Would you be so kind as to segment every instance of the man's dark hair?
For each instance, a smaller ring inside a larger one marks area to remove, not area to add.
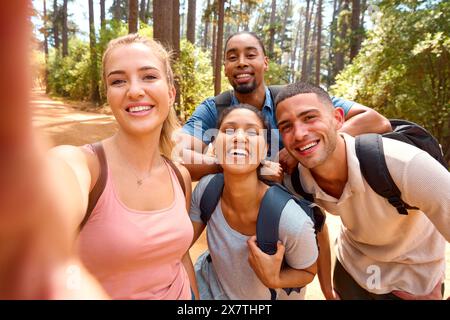
[[[261,39],[256,33],[249,31],[240,31],[230,35],[227,39],[225,43],[224,50],[224,56],[225,56],[227,48],[228,43],[230,39],[236,36],[243,34],[247,34],[255,38],[258,42],[265,56],[266,56],[266,51],[263,43]]]
[[[327,104],[327,105],[332,106],[332,101],[328,93],[323,89],[317,86],[310,84],[306,82],[296,82],[286,86],[281,90],[277,96],[275,101],[275,105],[277,105],[284,100],[300,94],[314,93],[318,96],[320,100]]]

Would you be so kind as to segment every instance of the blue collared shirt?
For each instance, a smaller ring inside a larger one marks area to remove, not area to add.
[[[207,145],[211,144],[212,139],[217,133],[217,120],[218,115],[214,97],[210,97],[205,100],[199,105],[196,108],[192,115],[183,126],[182,131],[202,141]],[[269,139],[270,147],[268,153],[268,157],[272,159],[271,155],[276,155],[276,153],[284,147],[277,126],[274,103],[274,102],[267,86],[265,89],[265,98],[264,105],[262,109],[262,113],[268,123],[270,132]],[[331,96],[334,107],[342,107],[346,116],[354,102]],[[233,93],[232,96],[231,105],[237,105],[239,102]]]

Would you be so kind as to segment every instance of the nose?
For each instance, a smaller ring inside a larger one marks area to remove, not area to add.
[[[136,100],[141,98],[143,97],[145,93],[143,88],[138,80],[130,80],[127,94],[128,98],[132,100]]]
[[[301,141],[302,140],[308,135],[308,131],[306,126],[301,124],[301,123],[298,122],[294,124],[294,136],[297,141]]]
[[[245,130],[239,129],[237,129],[233,137],[233,140],[237,142],[245,142],[247,136],[244,131]]]
[[[238,66],[241,67],[246,67],[248,65],[247,60],[244,54],[240,54],[242,55],[239,55],[238,60]]]

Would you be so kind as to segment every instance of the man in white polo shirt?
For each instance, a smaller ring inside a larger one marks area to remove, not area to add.
[[[329,95],[320,88],[304,83],[293,83],[282,90],[277,97],[277,123],[284,144],[289,153],[299,161],[300,181],[304,190],[312,195],[316,203],[332,214],[341,216],[342,226],[335,246],[337,259],[334,271],[333,284],[322,284],[322,288],[331,288],[343,299],[383,299],[442,298],[445,263],[445,240],[450,241],[450,173],[426,152],[405,143],[383,137],[385,160],[394,181],[401,192],[403,201],[421,210],[408,210],[408,215],[400,215],[388,201],[373,191],[362,175],[355,149],[355,138],[347,134],[338,132],[344,121],[343,110],[333,108]]]

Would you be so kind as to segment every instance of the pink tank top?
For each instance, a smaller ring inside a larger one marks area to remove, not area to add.
[[[108,168],[108,176],[105,188],[88,221],[83,228],[78,237],[78,248],[81,259],[87,268],[98,280],[109,295],[114,299],[191,299],[191,294],[189,278],[181,260],[183,256],[188,250],[193,238],[193,228],[186,210],[184,195],[176,175],[166,162],[170,172],[171,180],[174,191],[174,202],[166,209],[151,211],[139,211],[128,208],[119,200]]]

